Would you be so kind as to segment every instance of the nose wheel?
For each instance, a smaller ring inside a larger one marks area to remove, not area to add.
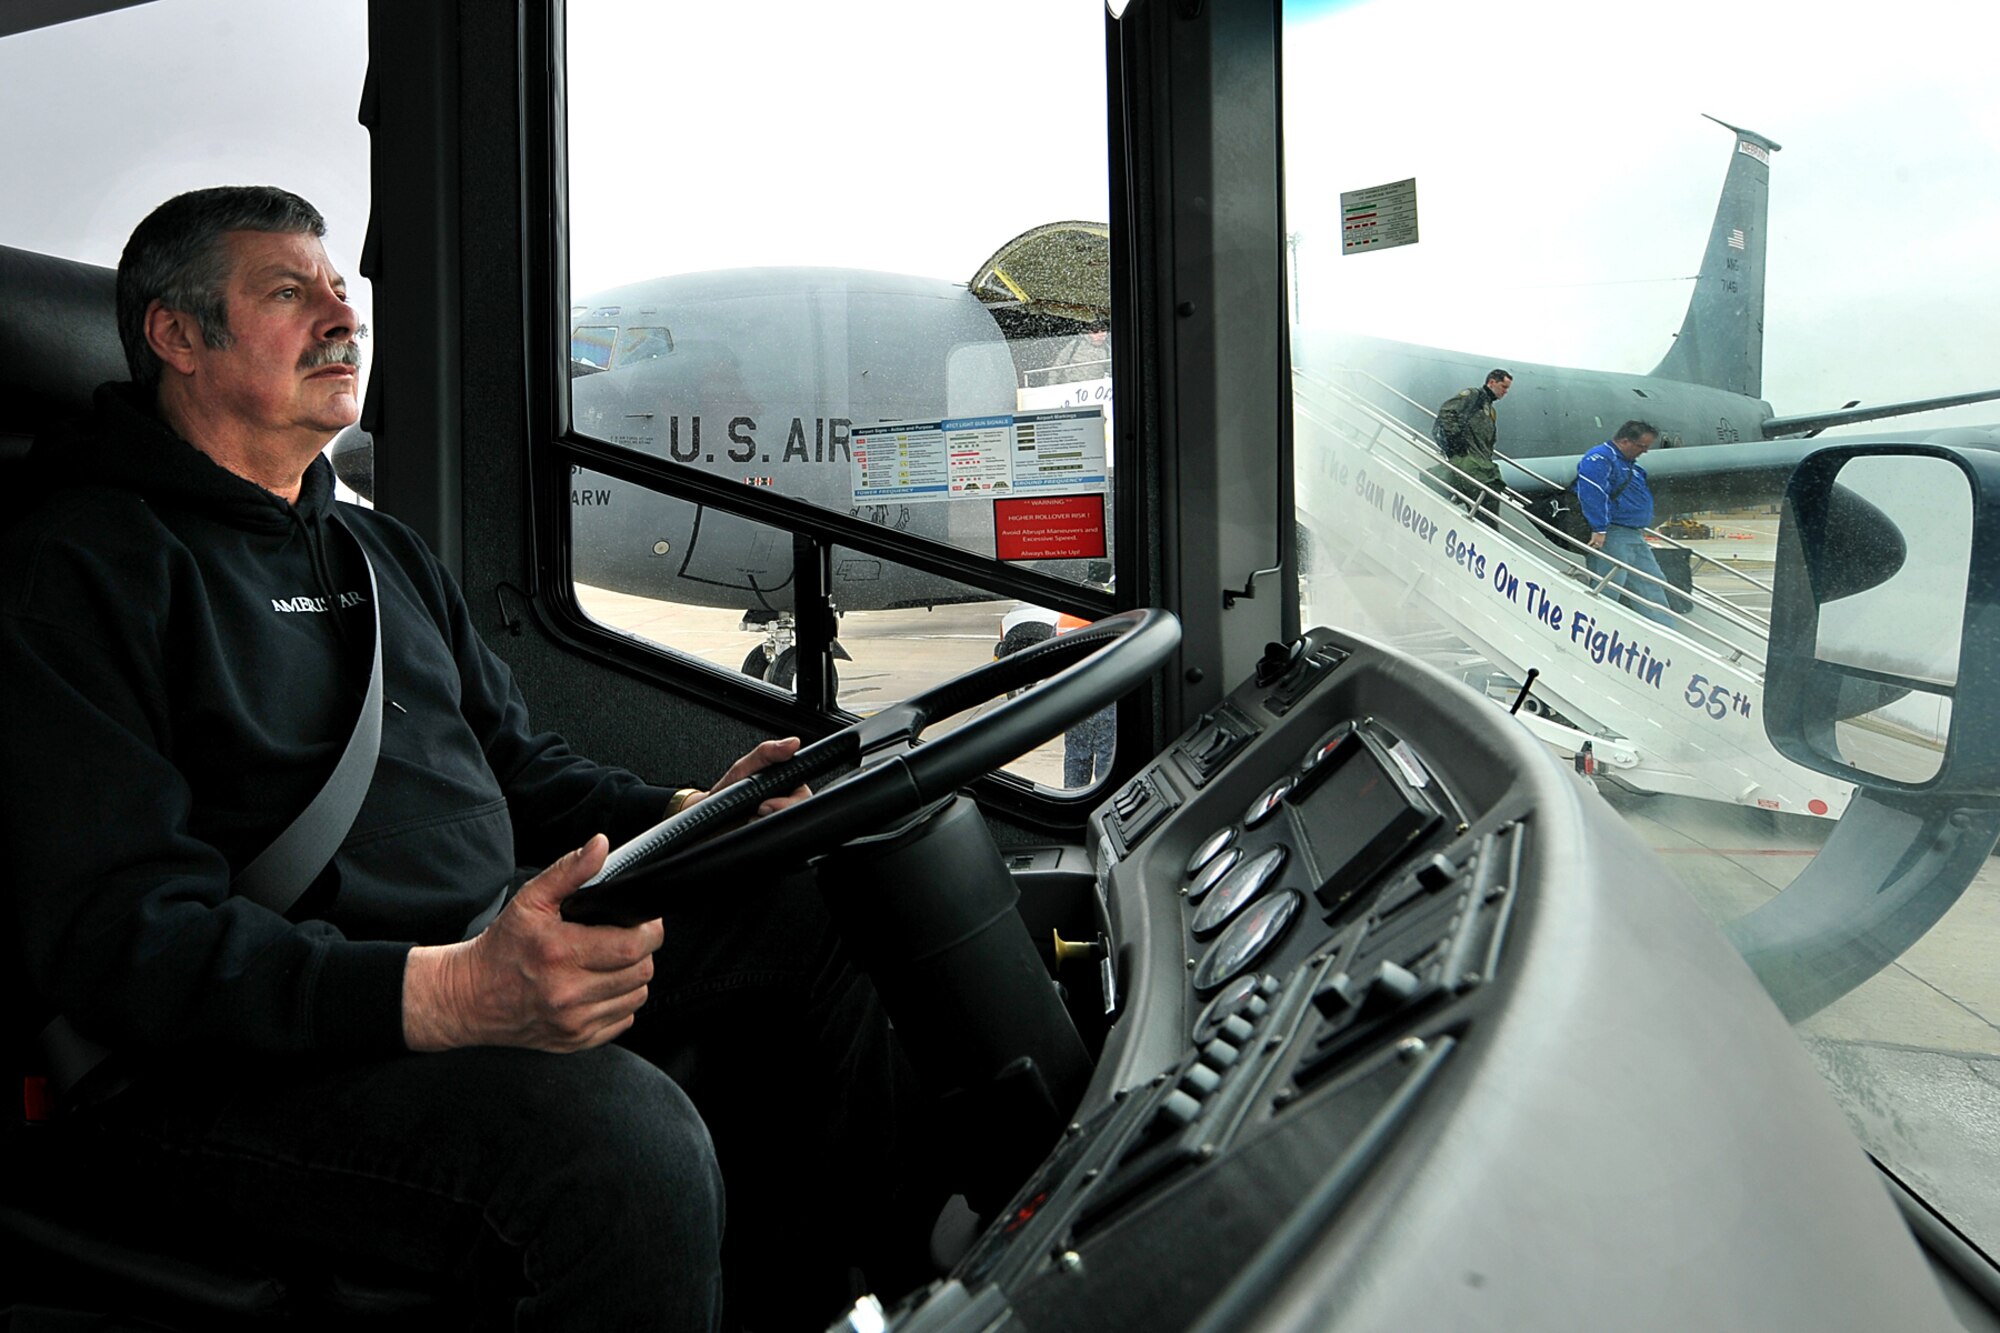
[[[794,617],[787,612],[763,622],[764,639],[747,654],[740,667],[741,673],[766,682],[782,690],[793,690],[796,681],[798,657]],[[852,659],[836,640],[833,646],[833,656],[841,661]],[[829,667],[830,683],[838,690],[838,669]]]

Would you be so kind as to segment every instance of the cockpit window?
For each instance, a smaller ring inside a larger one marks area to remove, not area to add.
[[[666,327],[632,327],[624,330],[619,336],[615,359],[617,366],[628,366],[667,355],[674,350],[672,335]]]
[[[572,330],[570,356],[573,363],[599,370],[609,369],[612,353],[619,331],[613,326],[578,326]]]
[[[1284,7],[1284,134],[1295,466],[1304,624],[1337,623],[1414,652],[1504,709],[1616,809],[1713,917],[1730,926],[1783,895],[1822,853],[1855,788],[1786,760],[1765,736],[1765,685],[1782,488],[1800,458],[1829,442],[1902,439],[2000,448],[2000,381],[1985,351],[2000,341],[2000,304],[1965,296],[2000,287],[1988,222],[2000,208],[2000,98],[1962,13],[1922,0],[1856,46],[1773,0],[1580,13],[1555,0],[1526,0],[1495,25],[1479,12],[1376,1],[1288,0]],[[1913,944],[1872,935],[1871,979],[1796,1019],[1796,1030],[1869,1150],[1989,1253],[2000,1253],[1999,873],[1987,859],[1966,893]],[[1880,590],[1833,605],[1822,631],[1846,637],[1824,655],[1860,662],[1846,641],[1895,644],[1907,675],[1941,679],[1964,590],[1918,558],[1924,543],[1864,541],[1863,519],[1929,536],[1964,532],[1967,518],[1930,489],[1884,501],[1829,537],[1853,573]],[[1966,732],[1944,692],[1880,689],[1836,729],[1838,744],[1897,756],[1883,772],[1930,775]],[[1782,88],[1652,75],[1707,66],[1721,32],[1735,51],[1779,51],[1811,77]],[[1883,245],[1868,223],[1885,209],[1927,223],[1921,246]],[[1411,97],[1412,59],[1450,70],[1451,98]],[[1982,400],[1937,411],[1895,405],[1965,394]],[[1909,563],[1900,579],[1873,554],[1894,546]],[[1631,80],[1644,96],[1594,95]]]

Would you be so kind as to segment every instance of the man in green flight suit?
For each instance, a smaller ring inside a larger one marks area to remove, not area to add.
[[[1489,373],[1482,387],[1463,389],[1438,407],[1433,434],[1448,463],[1432,470],[1432,475],[1463,497],[1485,523],[1497,526],[1498,492],[1501,488],[1501,476],[1494,456],[1497,439],[1497,402],[1509,392],[1513,377],[1508,370],[1496,368]],[[1493,489],[1489,492],[1480,490],[1479,483]]]

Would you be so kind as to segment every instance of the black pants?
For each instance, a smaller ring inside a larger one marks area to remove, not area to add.
[[[1428,471],[1439,489],[1457,495],[1476,520],[1490,527],[1498,528],[1499,491],[1502,487],[1502,480],[1497,469],[1460,458],[1451,463],[1441,464]]]
[[[726,1277],[730,1322],[822,1328],[849,1296],[850,1266],[886,1293],[919,1279],[924,1237],[944,1190],[934,1187],[926,1103],[884,1020],[872,986],[847,963],[813,886],[804,878],[670,911],[649,1003],[622,1044],[568,1056],[493,1047],[359,1062],[192,1061],[153,1075],[77,1124],[119,1179],[117,1205],[151,1213],[160,1228],[211,1228],[266,1251],[277,1266],[306,1254],[318,1264],[457,1278],[497,1324],[525,1329],[708,1329],[721,1321]],[[495,1301],[489,1276],[497,1270],[515,1281]]]

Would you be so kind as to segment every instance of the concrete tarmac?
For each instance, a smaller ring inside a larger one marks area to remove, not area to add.
[[[1009,599],[892,611],[847,612],[841,615],[836,639],[852,656],[836,663],[838,706],[864,717],[990,661],[1002,634],[1001,619],[1022,604]],[[762,657],[763,635],[741,629],[742,611],[683,605],[578,585],[577,591],[585,612],[603,626],[657,645],[668,646],[728,671],[741,672],[754,650]],[[1007,772],[1061,790],[1064,784],[1064,739],[1057,737],[1006,765]],[[933,739],[995,706],[990,704],[938,721],[925,733]]]
[[[1990,1253],[2000,1253],[2000,967],[2000,862],[1989,859],[1960,899],[1923,938],[1869,981],[1794,1027],[1864,1147]],[[1719,924],[1734,920],[1773,898],[1809,867],[1835,825],[1827,821],[1679,797],[1643,795],[1603,782],[1599,792],[1659,857],[1702,909]]]

